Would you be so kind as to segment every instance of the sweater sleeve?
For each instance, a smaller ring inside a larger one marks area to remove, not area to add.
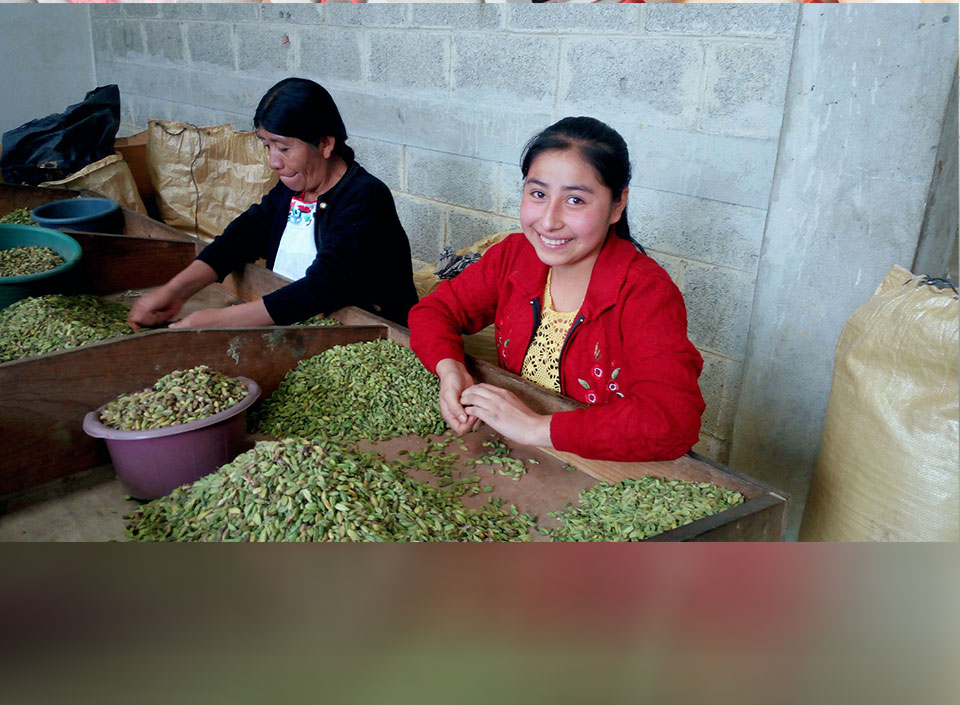
[[[301,321],[320,313],[327,313],[347,305],[355,304],[363,299],[369,273],[364,266],[368,248],[375,246],[373,237],[381,228],[380,215],[384,208],[377,192],[368,189],[350,191],[337,205],[336,209],[326,221],[322,230],[317,255],[303,277],[263,297],[264,305],[277,325],[287,325]]]
[[[555,413],[551,421],[551,439],[555,448],[589,458],[620,461],[649,461],[672,460],[684,454],[698,441],[701,416],[705,407],[697,381],[703,365],[702,357],[686,336],[686,314],[682,296],[671,281],[661,279],[637,290],[631,291],[624,301],[620,321],[625,350],[629,351],[629,369],[620,374],[623,397],[578,410]]]
[[[510,237],[487,250],[478,261],[468,266],[453,279],[441,281],[436,290],[424,298],[412,308],[409,315],[410,345],[427,370],[435,372],[437,363],[447,357],[463,362],[465,358],[462,335],[475,333],[494,322],[503,268],[508,259],[506,255]]]
[[[265,195],[258,204],[254,204],[232,221],[224,230],[222,234],[217,237],[198,254],[197,259],[203,261],[215,270],[221,283],[230,273],[244,264],[251,263],[262,257],[266,257],[273,220],[276,216],[277,209],[282,207],[284,200],[289,204],[289,190],[279,183]]]

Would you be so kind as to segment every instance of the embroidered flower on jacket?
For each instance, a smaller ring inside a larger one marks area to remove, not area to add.
[[[592,392],[591,392],[586,395],[586,399],[588,403],[595,403],[597,400],[596,394]]]

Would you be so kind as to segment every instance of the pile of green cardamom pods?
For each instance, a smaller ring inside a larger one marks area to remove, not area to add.
[[[336,346],[300,362],[283,380],[273,394],[250,415],[251,430],[275,437],[321,438],[342,443],[352,443],[361,439],[380,440],[408,434],[424,436],[442,433],[446,427],[438,409],[439,385],[437,378],[424,368],[411,350],[388,339]]]
[[[50,295],[22,299],[0,311],[0,363],[68,349],[125,335],[132,332],[126,322],[128,309],[119,303],[106,301],[90,295],[69,296],[65,295]]]
[[[309,318],[299,323],[293,324],[295,326],[337,326],[342,324],[336,319],[326,317],[321,314]]]
[[[468,508],[454,495],[416,481],[377,454],[351,452],[335,444],[298,439],[264,441],[215,472],[164,497],[142,505],[127,517],[127,537],[140,541],[529,541],[533,517],[492,501],[476,511]]]
[[[0,224],[4,224],[37,225],[30,217],[31,210],[28,208],[20,208],[12,211],[1,217],[0,218]]]
[[[122,395],[107,405],[100,415],[100,420],[106,427],[122,430],[144,430],[162,428],[195,421],[212,416],[233,406],[247,396],[248,390],[243,382],[203,365],[187,370],[176,370],[162,377],[151,387],[138,392]]]
[[[740,493],[720,488],[708,482],[695,483],[647,476],[639,480],[627,479],[614,484],[602,482],[580,493],[578,504],[565,510],[547,514],[561,521],[561,527],[554,529],[541,529],[541,533],[548,535],[555,541],[638,541],[678,527],[743,503],[745,499]]]
[[[20,276],[48,271],[64,263],[64,258],[50,247],[28,246],[26,247],[16,247],[0,250],[0,277]]]

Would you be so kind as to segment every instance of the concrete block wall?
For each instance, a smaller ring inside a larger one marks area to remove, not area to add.
[[[518,226],[521,148],[529,136],[562,116],[586,114],[608,122],[628,140],[634,169],[628,212],[632,231],[677,282],[687,299],[690,337],[706,359],[701,385],[708,404],[699,451],[726,462],[741,377],[765,217],[773,175],[798,12],[792,5],[666,6],[609,5],[457,4],[309,5],[123,4],[90,6],[97,80],[121,85],[124,129],[137,132],[151,117],[209,124],[228,122],[247,130],[258,99],[274,81],[289,75],[307,76],[326,86],[338,102],[359,160],[391,187],[416,260],[434,262],[442,246],[463,247],[493,232]]]

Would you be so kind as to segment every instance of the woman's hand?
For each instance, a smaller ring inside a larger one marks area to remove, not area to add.
[[[172,319],[181,309],[185,301],[209,284],[217,280],[217,275],[214,269],[201,260],[195,260],[164,285],[141,296],[132,306],[127,319],[128,325],[136,331],[144,326],[156,326]]]
[[[462,392],[475,383],[462,362],[449,358],[440,361],[435,368],[440,381],[440,397],[439,401],[441,413],[444,419],[456,434],[460,435],[479,426],[481,420],[469,417],[460,402]]]
[[[222,323],[224,309],[204,309],[192,313],[176,322],[169,324],[169,329],[208,328],[223,327],[227,324]]]
[[[127,323],[132,329],[137,330],[143,327],[150,327],[157,326],[173,318],[180,310],[184,301],[166,287],[160,287],[141,296],[135,301],[128,314]]]
[[[468,416],[482,421],[508,439],[522,444],[544,447],[552,447],[550,428],[551,415],[538,415],[530,409],[511,392],[489,384],[481,383],[469,387],[460,395],[460,401]]]
[[[274,321],[267,311],[262,299],[218,309],[205,309],[197,311],[170,325],[170,329],[262,326],[274,325]]]

